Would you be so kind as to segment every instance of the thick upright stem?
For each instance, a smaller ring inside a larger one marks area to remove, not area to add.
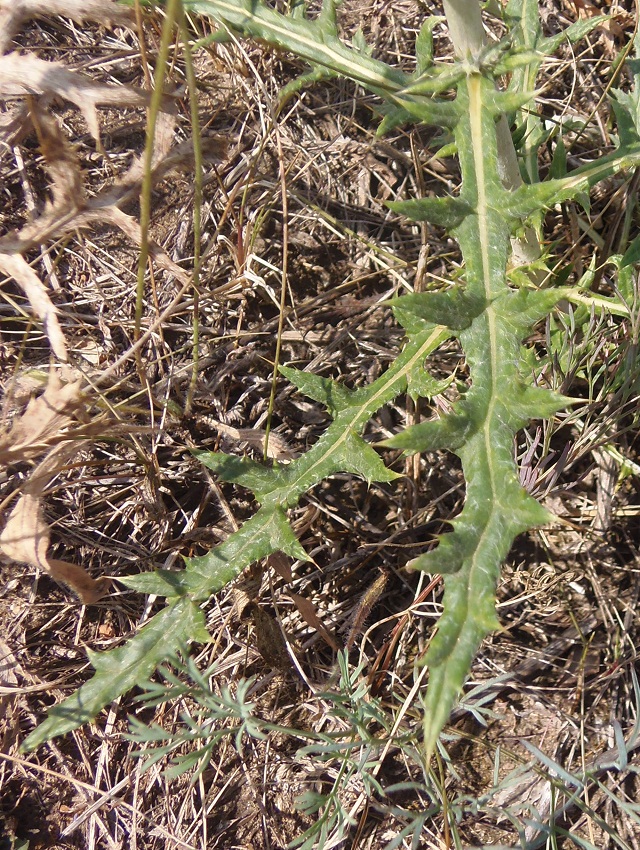
[[[486,45],[486,36],[482,20],[479,0],[444,0],[443,4],[450,36],[456,54],[460,59],[474,60],[478,57]]]
[[[487,44],[486,34],[482,20],[480,4],[477,0],[443,0],[444,9],[451,39],[456,54],[459,58],[472,62],[478,59]],[[506,117],[502,115],[496,125],[498,160],[498,171],[503,186],[507,189],[516,189],[523,183],[514,146]],[[513,265],[522,265],[530,263],[540,256],[540,247],[535,231],[528,227],[522,237],[511,240],[512,250],[511,261]]]

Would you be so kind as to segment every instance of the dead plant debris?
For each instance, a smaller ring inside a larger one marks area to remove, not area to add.
[[[199,670],[215,665],[210,687],[218,694],[250,677],[254,716],[279,728],[264,739],[220,742],[197,782],[166,778],[166,758],[143,773],[124,734],[130,715],[174,733],[198,709],[193,697],[153,707],[126,696],[89,726],[24,758],[17,748],[48,708],[87,677],[86,651],[113,647],[154,613],[154,599],[118,589],[117,577],[159,567],[169,570],[220,541],[253,511],[246,494],[214,480],[189,452],[196,447],[262,455],[278,315],[284,236],[288,229],[288,302],[283,340],[284,362],[358,386],[374,379],[402,345],[402,334],[380,302],[401,289],[446,280],[456,256],[436,229],[399,224],[383,203],[387,198],[454,191],[458,178],[447,159],[433,160],[430,130],[398,131],[379,141],[375,101],[339,80],[311,87],[289,104],[276,141],[269,117],[280,88],[301,70],[284,55],[232,40],[194,53],[203,154],[202,259],[197,293],[193,287],[194,152],[184,62],[176,48],[155,141],[149,266],[142,301],[144,337],[135,341],[137,253],[142,240],[138,218],[150,70],[158,57],[159,22],[109,0],[0,0],[0,162],[3,203],[0,213],[0,378],[4,391],[0,446],[2,507],[0,588],[0,847],[164,850],[171,848],[284,848],[315,821],[298,803],[303,793],[327,793],[335,779],[336,765],[299,752],[308,732],[339,736],[344,730],[330,696],[337,677],[335,649],[349,646],[355,686],[372,682],[360,708],[381,705],[398,734],[419,739],[416,665],[438,620],[440,589],[403,569],[458,513],[464,496],[459,468],[451,457],[423,457],[400,486],[371,486],[347,477],[326,481],[293,512],[293,527],[313,561],[302,565],[277,555],[210,601],[205,610],[213,643],[194,650]],[[637,799],[636,780],[619,789],[612,764],[618,734],[628,735],[638,717],[633,683],[639,594],[637,479],[622,463],[638,464],[633,408],[605,389],[622,365],[610,357],[605,375],[590,374],[587,348],[569,370],[561,357],[546,379],[591,401],[564,422],[522,435],[518,448],[527,483],[567,524],[520,540],[505,569],[499,597],[503,631],[493,636],[476,660],[471,687],[485,688],[482,712],[463,703],[452,719],[452,770],[444,777],[447,799],[486,800],[474,815],[463,811],[456,826],[465,845],[517,845],[513,821],[535,803],[548,812],[554,800],[549,777],[524,741],[571,773],[591,765],[595,779],[584,792],[599,821],[569,807],[557,823],[604,850],[614,829],[629,847],[638,848],[637,828],[610,796]],[[551,66],[541,108],[546,116],[593,117],[569,154],[577,158],[610,145],[606,100],[611,55],[632,32],[631,10],[619,3],[607,29]],[[382,850],[427,805],[420,762],[389,744],[375,766],[375,781],[395,788],[390,803],[351,779],[342,800],[353,818],[348,847]],[[547,229],[579,277],[581,259],[617,242],[625,226],[623,196],[614,182],[585,210],[550,211]],[[367,3],[351,0],[341,7],[341,24],[351,34],[360,28],[382,57],[405,63],[426,13],[442,11],[436,2]],[[268,454],[285,460],[306,450],[328,425],[325,411],[279,383]],[[608,4],[543,2],[540,11],[549,33]],[[378,441],[426,412],[400,402],[381,413],[369,436]],[[449,828],[439,814],[423,822],[418,847],[444,847]],[[465,369],[456,345],[448,344],[431,364],[435,374]],[[611,351],[622,351],[619,325],[594,322],[593,335]],[[561,332],[574,353],[583,342],[568,325],[540,330],[539,344]],[[278,173],[282,154],[289,193],[286,229]],[[513,781],[492,796],[490,789],[517,768]],[[446,33],[435,28],[436,52],[446,49]]]

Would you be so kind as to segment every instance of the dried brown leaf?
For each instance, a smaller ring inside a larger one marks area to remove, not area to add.
[[[15,739],[18,726],[15,698],[15,693],[18,689],[19,683],[16,673],[20,668],[18,661],[8,645],[0,637],[0,753],[8,753]]]
[[[279,551],[271,554],[266,560],[267,566],[271,568],[281,577],[287,582],[291,582],[293,580],[293,576],[289,558],[283,553],[283,552]]]
[[[168,155],[171,150],[174,139],[176,122],[176,116],[171,111],[159,112],[156,122],[153,138],[154,147],[151,165],[152,172],[155,178],[155,172],[159,165],[166,160]],[[146,155],[144,151],[135,158],[127,171],[119,181],[115,184],[114,188],[139,186],[144,176],[146,161]]]
[[[0,143],[4,143],[8,147],[15,145],[22,141],[30,132],[32,127],[29,115],[29,109],[24,103],[10,108],[0,114]]]
[[[141,246],[142,236],[140,225],[136,219],[114,206],[109,206],[102,209],[87,209],[78,219],[78,225],[82,226],[86,223],[109,223],[119,228],[134,244]],[[159,267],[171,273],[180,283],[187,284],[191,281],[191,275],[174,262],[162,248],[154,240],[149,240],[148,248],[150,257],[156,262]]]
[[[41,152],[51,181],[50,185],[52,200],[47,206],[45,213],[50,209],[53,211],[80,206],[84,200],[84,189],[82,172],[75,152],[57,121],[51,114],[44,110],[38,101],[32,101],[31,118],[38,137]]]
[[[259,450],[263,450],[266,433],[265,429],[253,428],[237,428],[218,421],[210,417],[206,417],[207,424],[234,441],[248,445]],[[267,451],[267,457],[282,460],[290,460],[296,455],[284,438],[272,431],[269,435]]]
[[[40,143],[40,147],[50,178],[51,200],[46,203],[43,212],[27,224],[16,234],[7,235],[1,239],[0,250],[6,254],[21,253],[46,241],[56,233],[73,227],[77,215],[84,205],[85,197],[82,172],[74,150],[68,141],[56,119],[43,109],[41,104],[33,98],[30,103],[29,116],[30,124],[36,132]]]
[[[249,607],[254,626],[254,634],[256,646],[262,657],[269,665],[276,669],[289,670],[292,665],[284,636],[276,618],[255,602],[250,602]]]
[[[0,5],[0,52],[5,52],[9,46],[12,38],[23,21],[38,17],[63,16],[79,22],[90,20],[106,24],[119,24],[130,27],[133,16],[132,10],[110,0],[1,0]]]
[[[48,455],[28,483],[28,492],[23,493],[14,507],[0,536],[0,550],[12,560],[41,568],[55,579],[68,585],[80,598],[84,604],[92,604],[104,595],[109,585],[109,580],[105,578],[95,580],[80,566],[66,562],[47,558],[47,552],[50,541],[50,529],[44,518],[42,508],[42,494],[47,483],[56,472],[51,463],[52,457],[59,452],[55,448],[52,454]]]
[[[167,122],[171,121],[171,127],[175,126],[175,117],[171,114],[162,113],[161,132],[156,133],[154,141],[154,153],[152,163],[152,179],[155,183],[174,171],[190,172],[194,169],[193,139],[189,139],[168,149],[165,146],[168,129]],[[133,162],[127,172],[110,187],[87,203],[90,208],[111,205],[119,206],[137,197],[144,172],[144,154],[140,154]],[[228,149],[226,140],[216,135],[202,139],[203,159],[216,164],[224,163]]]
[[[312,628],[316,630],[330,647],[337,652],[340,648],[336,639],[333,635],[322,622],[317,613],[315,607],[311,601],[304,597],[290,591],[289,595],[293,601],[306,623]]]
[[[95,140],[99,143],[99,127],[96,109],[97,105],[110,106],[146,106],[150,100],[148,93],[125,86],[115,86],[98,83],[76,71],[66,68],[62,63],[45,61],[31,54],[25,55],[12,52],[0,57],[0,97],[22,97],[28,95],[56,95],[75,104],[82,112]]]
[[[41,454],[59,441],[64,431],[72,421],[72,414],[79,404],[80,396],[80,381],[63,384],[55,370],[51,370],[47,386],[43,394],[30,400],[24,413],[16,419],[8,429],[0,430],[0,464],[7,465]]]
[[[107,593],[111,585],[111,581],[106,575],[94,580],[83,567],[76,564],[55,559],[47,558],[46,563],[49,573],[54,580],[71,588],[86,605],[95,603]]]
[[[8,518],[0,537],[0,551],[10,559],[42,569],[56,580],[65,583],[78,595],[84,604],[92,604],[104,595],[110,583],[106,577],[95,581],[81,566],[47,557],[50,540],[50,530],[43,513],[43,501],[44,493],[51,480],[78,450],[81,443],[75,440],[62,442],[53,447],[33,471],[23,487],[22,493]],[[51,427],[54,422],[63,423],[64,417],[41,408],[41,427]],[[74,397],[74,384],[64,386],[54,378],[52,394]]]
[[[46,555],[49,544],[50,536],[49,528],[42,516],[40,498],[34,494],[26,493],[20,497],[10,514],[6,524],[0,536],[0,550],[9,558],[15,561],[41,567],[46,563]]]
[[[23,257],[17,254],[6,254],[0,252],[0,270],[14,279],[23,290],[35,314],[42,320],[45,332],[54,353],[60,360],[67,361],[67,351],[65,339],[58,320],[56,307],[51,301],[44,285],[40,279]]]
[[[24,226],[20,231],[0,238],[0,267],[5,256],[23,253],[69,231],[88,226],[110,224],[118,228],[135,244],[140,246],[142,240],[141,229],[135,218],[123,212],[117,205],[131,198],[136,192],[142,176],[141,159],[130,169],[123,179],[96,197],[87,201],[84,194],[82,174],[74,152],[55,119],[34,102],[31,119],[39,137],[41,149],[51,178],[52,199],[41,215]],[[161,174],[172,168],[184,163],[187,158],[183,149],[177,154],[170,152],[175,126],[175,116],[161,112],[154,144],[154,169]],[[190,282],[190,275],[177,265],[155,241],[149,240],[149,253],[159,266],[168,271],[184,285]],[[33,271],[28,267],[31,274],[27,279],[28,271],[24,276],[35,295],[39,296],[37,303],[43,310],[48,299],[43,286]],[[23,261],[16,259],[11,265],[18,271],[24,268]],[[32,301],[33,309],[44,319]],[[41,285],[36,290],[35,279]]]
[[[23,240],[31,241],[30,237],[49,232],[64,223],[72,221],[84,196],[81,170],[74,152],[56,120],[42,108],[38,101],[33,101],[30,110],[30,120],[38,135],[40,146],[51,180],[52,200],[47,203],[43,212],[36,220],[25,225],[20,234]],[[0,249],[0,269],[15,279],[24,291],[35,314],[42,319],[47,337],[56,356],[63,361],[67,360],[66,342],[58,321],[56,308],[51,301],[43,283],[28,263],[17,252]],[[37,243],[44,241],[36,238]]]

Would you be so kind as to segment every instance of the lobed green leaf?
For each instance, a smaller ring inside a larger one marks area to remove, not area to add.
[[[50,710],[47,719],[29,735],[23,745],[23,750],[30,751],[53,737],[62,735],[94,719],[102,708],[149,677],[161,662],[175,654],[191,641],[207,642],[210,638],[204,624],[204,615],[197,605],[187,598],[181,598],[170,604],[152,618],[130,641],[116,649],[103,653],[89,652],[89,659],[96,670],[94,676],[67,699]]]
[[[572,401],[534,385],[524,339],[562,297],[576,298],[576,290],[511,289],[507,276],[511,237],[527,219],[549,206],[579,196],[598,181],[640,163],[639,110],[637,96],[617,93],[614,107],[619,123],[619,147],[612,153],[569,174],[538,183],[534,142],[527,147],[525,171],[532,183],[511,191],[504,187],[499,173],[496,122],[503,113],[516,112],[529,102],[542,56],[557,43],[541,37],[534,0],[511,0],[507,9],[515,46],[509,53],[506,42],[488,47],[478,59],[438,65],[432,61],[432,35],[435,19],[428,21],[418,39],[417,71],[410,76],[373,58],[360,37],[353,48],[339,38],[334,0],[324,0],[318,17],[310,20],[299,3],[292,15],[284,15],[259,0],[185,0],[186,9],[211,16],[224,28],[296,53],[312,67],[310,80],[329,74],[345,75],[383,97],[387,111],[381,130],[405,120],[434,123],[453,132],[463,178],[459,196],[389,204],[399,214],[447,227],[459,241],[464,263],[461,281],[445,291],[415,294],[394,300],[393,308],[409,337],[403,350],[386,372],[369,386],[352,391],[326,378],[284,367],[282,372],[300,391],[325,406],[334,420],[310,451],[291,462],[267,465],[219,453],[197,452],[196,456],[222,479],[249,489],[261,507],[242,527],[204,556],[188,559],[184,571],[165,570],[124,580],[129,587],[167,597],[170,603],[129,642],[109,653],[90,653],[96,675],[50,714],[47,720],[27,738],[26,747],[34,747],[93,718],[103,706],[151,675],[156,666],[190,641],[208,639],[199,605],[253,562],[279,550],[298,560],[308,558],[287,519],[286,511],[321,480],[339,472],[353,472],[368,481],[388,482],[398,477],[363,438],[365,426],[379,408],[407,390],[415,397],[441,392],[447,383],[436,381],[425,369],[425,360],[447,337],[456,336],[465,352],[471,384],[449,414],[411,427],[385,444],[408,452],[450,450],[460,457],[466,482],[465,507],[433,550],[413,561],[415,568],[444,575],[444,609],[425,659],[431,670],[425,705],[425,743],[430,755],[483,638],[496,627],[495,586],[501,565],[518,533],[550,521],[550,514],[521,487],[512,447],[517,430],[532,419],[551,416]],[[509,91],[496,90],[495,75],[507,69],[514,74]],[[528,111],[524,124],[536,140],[541,138],[535,112]],[[593,23],[570,27],[568,38],[579,38]],[[455,89],[455,100],[435,96]],[[635,252],[622,259],[629,264]]]

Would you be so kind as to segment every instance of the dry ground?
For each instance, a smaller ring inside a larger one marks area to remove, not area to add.
[[[287,734],[220,744],[198,782],[166,778],[163,761],[143,774],[124,733],[129,714],[173,729],[188,702],[145,709],[128,694],[88,726],[25,757],[17,748],[47,710],[89,677],[85,648],[108,649],[132,633],[162,604],[122,588],[117,577],[179,563],[182,557],[206,552],[252,513],[246,494],[214,480],[189,452],[193,446],[259,455],[265,428],[278,321],[284,230],[288,230],[288,292],[281,361],[358,386],[373,380],[400,350],[403,334],[381,302],[398,293],[449,277],[458,259],[456,245],[435,229],[410,225],[387,211],[384,200],[456,187],[455,163],[431,160],[433,130],[415,129],[376,139],[376,101],[343,81],[314,86],[290,101],[274,123],[278,90],[300,70],[287,58],[253,45],[228,43],[197,52],[198,108],[204,143],[203,259],[198,296],[192,285],[194,177],[184,60],[174,52],[166,85],[173,115],[163,119],[166,171],[154,179],[150,233],[157,252],[147,275],[140,326],[147,336],[135,357],[138,179],[134,167],[144,148],[144,101],[112,102],[99,110],[99,142],[77,107],[47,95],[27,99],[24,128],[2,130],[0,242],[32,227],[24,255],[43,282],[59,319],[59,338],[47,303],[35,320],[33,298],[5,275],[0,304],[0,356],[5,428],[40,394],[66,347],[63,381],[84,376],[83,395],[57,430],[74,439],[74,452],[57,458],[38,491],[51,538],[49,556],[113,580],[107,595],[86,606],[42,569],[7,559],[0,567],[0,848],[283,848],[314,821],[293,804],[305,790],[328,791],[337,767],[296,753],[301,742]],[[450,756],[435,777],[450,808],[425,819],[415,846],[434,847],[493,844],[515,846],[527,803],[548,813],[553,785],[546,765],[523,746],[525,740],[575,775],[587,765],[601,769],[557,823],[597,848],[640,847],[640,827],[620,802],[638,800],[638,776],[606,768],[617,757],[615,729],[628,740],[639,708],[633,687],[640,569],[636,473],[620,477],[622,459],[638,463],[634,392],[622,409],[614,378],[626,367],[634,377],[638,321],[595,316],[587,332],[564,317],[537,332],[536,348],[555,347],[548,378],[586,403],[551,425],[534,424],[518,443],[526,484],[566,522],[518,540],[498,587],[502,630],[482,646],[470,686],[506,677],[485,687],[485,727],[467,704],[456,711],[444,742]],[[367,485],[344,475],[310,492],[294,515],[296,532],[315,563],[293,565],[278,559],[259,566],[209,602],[206,623],[216,642],[194,649],[201,669],[216,662],[215,689],[255,676],[251,697],[260,718],[298,730],[324,728],[331,705],[321,692],[334,681],[335,646],[349,645],[354,668],[400,731],[417,742],[420,727],[414,663],[434,627],[439,609],[440,587],[403,568],[459,511],[465,492],[455,457],[424,457],[398,485]],[[29,5],[10,4],[27,12],[5,49],[64,63],[98,82],[147,90],[161,35],[158,17],[128,27],[29,14]],[[615,58],[634,32],[635,7],[615,2],[613,23],[545,67],[544,116],[591,117],[587,132],[571,140],[570,164],[611,145],[609,108],[603,97]],[[587,212],[569,205],[547,216],[546,231],[562,267],[577,280],[595,252],[597,268],[636,234],[636,180],[627,174],[604,186]],[[357,776],[339,790],[355,824],[324,847],[383,848],[428,803],[419,756],[391,746],[375,769],[382,785],[415,781],[393,795],[365,794]],[[342,19],[347,32],[360,25],[380,57],[410,67],[413,40],[432,2],[346,2]],[[275,401],[272,452],[285,458],[306,450],[328,424],[323,410],[280,381]],[[56,438],[56,429],[8,452],[0,480],[5,517]],[[371,436],[387,435],[426,413],[403,399],[372,422]],[[557,1],[540,7],[550,33],[596,7]],[[464,376],[464,362],[452,343],[434,357],[433,372]],[[59,219],[78,197],[81,181],[87,201],[63,224]],[[492,792],[510,770],[529,765],[509,786]],[[193,370],[194,313],[199,317],[199,357]],[[611,293],[610,268],[599,272],[598,291]],[[436,30],[436,52],[449,50],[443,28]],[[286,173],[287,203],[283,208],[280,168]],[[606,442],[621,451],[618,461],[601,448]]]

